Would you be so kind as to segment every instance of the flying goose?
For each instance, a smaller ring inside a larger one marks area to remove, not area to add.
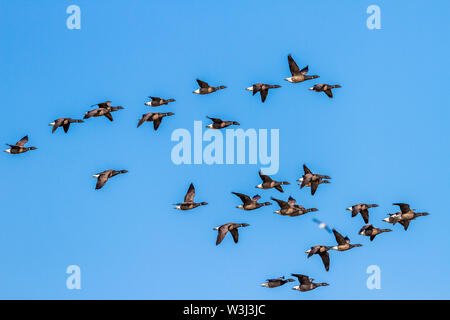
[[[222,85],[217,87],[208,86],[210,85],[202,80],[196,79],[197,82],[200,87],[200,88],[192,92],[194,93],[202,95],[209,94],[218,90],[224,89],[228,87]]]
[[[279,88],[282,86],[278,85],[272,85],[261,83],[257,83],[255,84],[254,84],[250,87],[246,88],[246,90],[251,91],[252,91],[253,95],[254,95],[259,92],[260,92],[261,100],[263,102],[265,102],[266,99],[268,94],[269,89],[275,88]]]
[[[426,216],[430,214],[426,212],[416,213],[414,209],[410,209],[410,208],[409,204],[403,203],[395,203],[392,205],[396,205],[399,206],[401,211],[393,214],[390,214],[389,217],[382,220],[383,221],[390,223],[394,225],[398,222],[399,223],[403,226],[405,231],[407,230],[410,222],[418,217],[422,216]]]
[[[325,92],[326,94],[329,98],[333,98],[333,94],[331,89],[337,88],[341,88],[341,86],[339,85],[320,84],[317,84],[312,87],[308,89],[317,92]]]
[[[274,188],[280,192],[284,192],[281,185],[289,185],[290,183],[285,181],[281,182],[272,180],[269,176],[262,174],[262,172],[260,169],[259,174],[259,175],[262,180],[264,182],[256,186],[256,188],[265,189],[269,189]]]
[[[255,195],[252,199],[247,195],[240,193],[233,192],[231,193],[239,197],[243,203],[236,208],[242,209],[248,211],[257,209],[263,206],[267,206],[272,204],[270,202],[266,202],[260,203],[257,201],[261,198],[259,195]]]
[[[53,126],[52,132],[53,134],[56,130],[58,128],[62,126],[64,130],[65,133],[67,133],[69,129],[71,123],[82,123],[85,121],[76,119],[68,118],[60,118],[58,119],[57,119],[53,122],[49,124],[49,126]]]
[[[281,200],[271,197],[271,199],[277,202],[280,208],[281,209],[274,212],[274,213],[282,215],[287,216],[293,217],[305,214],[305,213],[318,211],[319,210],[315,208],[307,209],[300,205],[296,204],[296,200],[290,196],[287,201],[288,202]]]
[[[312,218],[313,222],[317,223],[319,228],[322,229],[324,229],[330,233],[332,233],[331,229],[330,228],[326,223],[315,218]]]
[[[151,100],[152,101],[145,102],[146,107],[147,106],[156,107],[163,105],[168,105],[168,103],[173,102],[176,100],[174,99],[161,99],[163,98],[149,96],[149,97]]]
[[[129,172],[126,170],[116,170],[110,169],[93,175],[94,178],[97,178],[97,181],[95,189],[97,190],[102,188],[108,180],[110,178],[115,176],[119,174],[123,174]]]
[[[303,292],[309,291],[321,286],[327,286],[330,284],[326,283],[314,283],[313,280],[315,279],[310,279],[308,276],[299,274],[291,274],[292,276],[297,277],[300,284],[301,285],[295,286],[291,289],[296,290]]]
[[[360,229],[359,234],[361,235],[368,236],[370,237],[370,241],[373,241],[375,237],[379,234],[386,232],[390,232],[393,230],[389,229],[381,229],[373,227],[373,225],[371,224],[367,224]]]
[[[206,205],[209,203],[203,202],[198,203],[194,202],[195,193],[195,189],[193,184],[191,183],[185,196],[184,201],[185,202],[174,204],[177,205],[173,208],[180,210],[184,210],[183,211],[192,209],[197,207],[199,206]]]
[[[339,245],[328,248],[331,250],[341,251],[345,251],[351,249],[355,247],[360,247],[363,245],[361,244],[350,244],[350,239],[346,236],[345,238],[339,233],[334,229],[333,228],[333,233],[338,244]]]
[[[369,213],[368,209],[370,208],[377,207],[379,206],[376,204],[367,204],[362,203],[351,206],[345,210],[347,210],[352,212],[352,217],[354,217],[359,213],[360,213],[363,219],[366,224],[369,222]]]
[[[212,118],[207,116],[207,118],[214,122],[213,123],[206,126],[206,128],[215,129],[222,129],[232,125],[240,125],[239,122],[233,121],[224,121],[218,118]]]
[[[297,181],[301,182],[300,189],[310,186],[311,188],[311,195],[314,195],[319,185],[320,184],[325,183],[329,183],[329,181],[323,179],[331,179],[331,177],[325,175],[313,174],[304,163],[303,165],[304,175],[299,179]]]
[[[312,247],[308,250],[305,252],[308,254],[307,258],[309,258],[313,255],[316,254],[320,256],[321,258],[326,271],[329,271],[330,260],[328,250],[330,250],[332,248],[328,246],[317,245]]]
[[[300,70],[300,69],[290,54],[288,56],[288,62],[290,71],[292,75],[291,77],[283,79],[285,80],[292,83],[299,83],[307,80],[319,78],[319,76],[317,75],[310,75],[312,76],[307,75],[308,71],[308,66],[307,66]]]
[[[242,227],[246,227],[250,225],[246,223],[227,223],[220,226],[213,228],[213,230],[217,230],[218,234],[216,242],[216,246],[220,244],[228,232],[229,231],[232,235],[233,239],[235,243],[238,243],[239,237],[238,228]]]
[[[97,117],[104,116],[111,121],[113,121],[113,116],[112,118],[111,112],[114,112],[125,108],[118,106],[111,106],[111,101],[106,101],[101,103],[99,103],[92,106],[98,105],[98,108],[86,112],[83,119],[88,119],[92,117]]]
[[[165,113],[154,112],[149,112],[151,113],[143,114],[141,120],[140,118],[137,127],[141,126],[144,122],[152,122],[153,120],[153,126],[155,131],[157,130],[160,125],[163,118],[167,116],[171,116],[175,114],[171,112]]]
[[[265,283],[261,284],[262,287],[273,288],[279,287],[283,285],[288,282],[293,282],[296,280],[292,279],[285,279],[285,277],[283,276],[278,278],[272,279],[267,279]]]
[[[18,154],[26,152],[31,150],[35,150],[38,148],[34,147],[27,147],[23,146],[28,142],[28,135],[19,140],[15,145],[7,144],[10,148],[3,151],[10,154]]]

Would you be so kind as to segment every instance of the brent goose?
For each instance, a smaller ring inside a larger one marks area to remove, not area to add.
[[[295,286],[291,289],[296,290],[303,292],[308,291],[309,291],[321,286],[327,286],[330,284],[326,283],[314,283],[313,280],[315,279],[310,279],[308,276],[299,274],[291,274],[292,276],[297,277],[300,284],[301,285]]]
[[[319,76],[317,75],[310,75],[312,76],[307,75],[308,71],[308,66],[307,66],[300,70],[298,66],[290,54],[289,53],[288,58],[289,68],[292,75],[291,77],[283,79],[285,80],[292,83],[299,83],[307,80],[319,78]]]
[[[333,94],[331,89],[337,88],[341,88],[341,86],[339,85],[320,84],[317,84],[312,87],[308,89],[317,92],[325,92],[328,97],[331,98],[333,97]]]
[[[88,119],[92,117],[97,117],[104,116],[111,121],[113,121],[113,116],[112,118],[111,112],[114,112],[125,108],[118,106],[111,106],[111,101],[107,101],[100,103],[99,103],[92,106],[98,105],[98,108],[89,111],[85,113],[84,119]]]
[[[296,204],[296,200],[290,196],[287,202],[282,200],[281,200],[271,197],[271,199],[277,202],[280,208],[280,210],[274,211],[274,213],[286,216],[286,215],[289,216],[293,217],[305,214],[305,213],[318,211],[319,210],[315,208],[307,209],[300,205]]]
[[[145,103],[145,105],[153,107],[157,107],[162,105],[166,105],[171,102],[173,102],[176,100],[174,99],[161,99],[163,98],[149,96],[149,99],[150,97],[151,101]]]
[[[314,195],[319,185],[320,184],[325,183],[329,183],[329,181],[323,179],[331,179],[331,177],[325,175],[313,174],[304,163],[303,165],[304,175],[299,179],[297,181],[301,182],[300,188],[311,186],[311,195]]]
[[[376,204],[367,204],[362,203],[351,206],[345,210],[347,210],[352,212],[352,217],[355,217],[359,212],[363,218],[364,222],[367,224],[369,221],[369,213],[368,209],[370,208],[377,207],[379,206]]]
[[[5,150],[4,151],[4,152],[12,154],[20,154],[31,150],[35,150],[38,148],[34,147],[27,147],[23,146],[28,142],[28,135],[18,141],[15,145],[7,144],[10,148]]]
[[[167,116],[171,116],[175,114],[171,112],[165,113],[154,112],[149,112],[151,113],[143,114],[141,120],[140,118],[137,127],[141,126],[144,122],[152,122],[153,120],[153,124],[154,130],[157,130],[160,125],[163,118]]]
[[[195,193],[195,189],[193,184],[191,183],[186,194],[184,198],[184,202],[175,204],[176,205],[174,208],[179,210],[183,210],[183,211],[192,209],[197,207],[199,206],[206,205],[209,203],[203,202],[198,203],[194,202]]]
[[[202,95],[207,94],[209,94],[218,90],[227,88],[227,87],[222,85],[217,87],[215,87],[209,86],[209,84],[205,82],[198,79],[196,79],[197,82],[200,87],[200,88],[192,92],[194,93]]]
[[[307,258],[309,258],[313,255],[316,254],[320,256],[322,260],[324,266],[327,272],[328,271],[329,271],[330,260],[328,250],[330,250],[331,247],[327,246],[318,245],[311,247],[312,248],[306,251],[307,255],[308,254]]]
[[[232,125],[240,125],[239,122],[233,121],[224,121],[218,118],[212,118],[207,116],[207,118],[214,122],[213,123],[206,126],[206,128],[215,129],[220,129],[225,128]]]
[[[255,195],[252,199],[247,195],[240,193],[233,192],[231,193],[239,197],[243,203],[236,208],[242,209],[248,211],[257,209],[263,206],[267,206],[272,204],[270,202],[266,202],[260,203],[257,201],[261,198],[259,195]]]
[[[274,88],[279,88],[282,86],[278,85],[272,85],[261,83],[257,83],[245,89],[252,92],[253,94],[254,95],[259,92],[260,92],[261,100],[263,103],[266,99],[268,94],[268,90]]]
[[[265,189],[269,189],[274,188],[280,192],[284,192],[281,185],[289,185],[290,183],[285,181],[281,182],[272,180],[269,176],[262,174],[262,172],[260,169],[259,174],[259,175],[262,180],[264,182],[256,186],[256,188]]]
[[[390,214],[389,217],[382,220],[386,222],[391,223],[394,225],[398,222],[399,223],[403,226],[405,231],[407,230],[410,222],[411,221],[421,216],[426,216],[430,214],[426,212],[416,213],[414,209],[410,209],[410,208],[409,204],[403,203],[395,203],[392,205],[397,205],[399,206],[401,211],[393,214]]]
[[[220,244],[228,232],[229,231],[232,235],[233,239],[235,243],[238,243],[239,237],[238,228],[242,227],[246,227],[250,225],[246,223],[227,223],[220,226],[213,228],[213,230],[217,230],[218,232],[217,240],[216,241],[216,245]]]
[[[376,236],[377,235],[386,232],[390,232],[393,230],[389,229],[382,229],[374,227],[373,226],[372,224],[367,224],[360,229],[359,233],[360,235],[369,236],[371,242]]]
[[[67,133],[69,129],[71,123],[82,123],[85,121],[76,119],[68,118],[60,118],[58,119],[57,119],[53,122],[49,124],[49,126],[53,126],[52,131],[52,133],[54,133],[58,127],[62,126],[64,130],[65,133]]]
[[[293,282],[296,280],[292,279],[285,279],[285,277],[283,276],[278,278],[272,279],[267,279],[265,283],[261,284],[262,287],[273,288],[279,287],[283,285],[288,282]]]
[[[341,251],[345,251],[351,249],[355,247],[360,247],[363,245],[361,244],[350,244],[350,239],[346,236],[345,238],[339,233],[334,229],[331,231],[333,231],[335,238],[338,244],[337,246],[331,247],[328,249],[332,250]]]
[[[95,189],[97,190],[102,188],[108,180],[110,178],[115,176],[119,174],[123,174],[129,172],[126,170],[117,170],[109,169],[94,175],[92,176],[95,178],[97,178],[97,181]]]

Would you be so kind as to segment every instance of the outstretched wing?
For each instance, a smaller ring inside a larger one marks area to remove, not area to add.
[[[269,176],[263,174],[261,170],[259,171],[259,175],[263,182],[265,182],[265,183],[273,181]]]
[[[290,71],[292,75],[293,76],[301,72],[298,66],[290,54],[288,56],[288,60]]]
[[[198,79],[196,79],[196,80],[198,84],[201,88],[207,88],[209,87],[208,83],[205,82]]]
[[[328,89],[324,91],[329,98],[332,98],[333,96],[331,89]]]
[[[106,108],[111,106],[111,101],[104,101],[106,102],[102,102],[98,104],[98,107],[101,108]]]
[[[315,181],[311,181],[311,195],[314,195],[319,185],[319,180],[313,180]]]
[[[98,178],[97,179],[96,188],[95,188],[96,190],[100,189],[104,186],[108,179],[107,175],[105,174],[100,174]]]
[[[266,99],[268,94],[268,89],[265,89],[260,91],[261,99],[262,102],[265,102]]]
[[[248,196],[244,194],[233,192],[231,192],[235,195],[239,197],[244,204],[248,204],[252,202],[249,196]]]
[[[311,282],[311,281],[308,276],[303,275],[299,274],[291,274],[292,276],[297,277],[297,278],[301,285],[308,284]]]
[[[218,231],[218,237],[217,235],[216,245],[220,244],[222,242],[228,231],[228,229],[227,227],[221,226]]]
[[[338,232],[334,229],[332,230],[336,240],[339,245],[343,245],[347,243],[346,239]]]
[[[104,116],[112,122],[113,121],[113,117],[112,117],[111,113],[107,112],[109,113],[104,114]]]
[[[70,125],[70,122],[63,124],[63,128],[65,133],[67,133],[69,129]]]
[[[218,124],[222,123],[222,120],[219,118],[212,118],[207,116],[208,120],[209,119],[215,123],[220,123]]]
[[[367,224],[369,221],[369,213],[367,209],[364,209],[360,211],[361,215],[363,218],[365,223]]]
[[[303,68],[300,72],[301,74],[306,75],[308,73],[309,69],[309,67],[307,66]]]
[[[28,136],[25,136],[16,143],[15,146],[19,147],[23,147],[28,141]]]
[[[329,253],[327,251],[320,253],[320,256],[325,267],[326,271],[329,271],[329,266],[330,262]]]
[[[155,97],[149,96],[149,98],[153,101],[158,101],[158,103],[161,99],[159,97]]]
[[[303,166],[304,174],[309,174],[307,173],[312,174],[312,173],[309,169],[304,163]]]
[[[288,202],[288,203],[293,205],[294,204],[296,203],[296,200],[290,196],[289,195]]]
[[[239,237],[239,233],[237,228],[235,229],[231,229],[230,231],[233,237],[234,242],[237,243],[238,243]]]
[[[410,211],[410,206],[408,204],[404,203],[394,203],[392,204],[397,205],[399,206],[402,213],[402,214],[406,213]]]
[[[277,202],[279,206],[281,209],[288,208],[290,207],[288,202],[278,199],[271,197],[272,200]]]
[[[184,201],[184,202],[191,203],[193,202],[195,194],[195,189],[193,184],[191,183],[185,196]]]
[[[161,120],[163,119],[159,118],[153,121],[154,130],[156,131],[159,127],[161,123]]]
[[[258,195],[255,195],[252,199],[253,201],[257,201],[262,198],[261,197],[261,196],[257,194]]]
[[[405,232],[407,230],[410,222],[410,220],[405,220],[403,221],[398,221],[404,228]]]

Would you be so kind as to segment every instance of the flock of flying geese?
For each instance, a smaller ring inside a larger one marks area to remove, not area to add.
[[[328,250],[346,251],[356,247],[361,247],[361,244],[351,244],[348,236],[344,237],[334,229],[330,230],[326,224],[314,219],[320,226],[333,233],[337,243],[335,246],[315,245],[306,251],[308,259],[315,254],[320,256],[326,271],[329,271],[330,259]],[[345,209],[352,212],[352,217],[360,214],[366,224],[360,229],[359,234],[370,237],[371,242],[379,234],[392,231],[391,229],[381,229],[369,224],[369,208],[379,207],[377,204],[370,204],[360,203]],[[410,222],[418,217],[428,215],[427,212],[416,213],[407,203],[393,203],[400,207],[400,211],[390,215],[382,221],[395,225],[398,221],[407,231]],[[306,208],[296,203],[295,199],[290,196],[287,201],[271,197],[280,207],[274,213],[284,216],[294,217],[317,211],[317,208]],[[315,194],[319,185],[330,183],[331,176],[312,173],[307,166],[303,165],[304,175],[298,180],[300,188],[311,187],[311,196]],[[308,75],[308,65],[301,70],[292,57],[288,54],[288,61],[291,77],[284,79],[291,83],[298,83],[320,77],[317,75]],[[111,113],[124,108],[120,106],[111,106],[111,100],[90,106],[97,106],[97,108],[86,112],[83,119],[103,116],[113,122]],[[218,245],[223,241],[227,233],[230,232],[235,243],[238,243],[239,237],[238,228],[250,226],[246,223],[227,223],[212,229],[218,232],[216,243]],[[270,202],[257,202],[261,199],[261,195],[256,195],[251,198],[247,195],[241,193],[233,192],[243,203],[236,208],[249,211],[273,204]],[[176,204],[174,208],[182,211],[191,210],[209,203],[194,201],[195,193],[195,186],[191,183],[183,201]],[[293,287],[292,289],[304,292],[309,291],[321,286],[327,286],[327,283],[316,283],[306,275],[296,274],[290,274],[298,279],[299,285]],[[259,176],[263,182],[255,187],[266,190],[273,188],[282,193],[284,192],[282,185],[290,185],[288,181],[277,181],[259,171]],[[151,112],[142,115],[138,122],[137,127],[141,126],[144,122],[153,122],[154,131],[158,129],[163,118],[175,114],[171,112],[164,113],[158,112]],[[110,169],[92,176],[98,180],[94,189],[99,190],[105,185],[109,178],[128,172],[127,170],[116,170]],[[270,90],[281,86],[262,83],[257,83],[245,89],[255,94],[259,92],[263,104]],[[11,154],[18,154],[37,149],[36,147],[24,147],[28,142],[28,136],[25,136],[14,145],[7,144],[10,148],[4,151]],[[82,119],[60,118],[49,124],[52,128],[52,134],[61,126],[66,134],[71,124],[84,122]],[[227,88],[223,85],[214,87],[203,81],[197,79],[199,88],[192,93],[203,95]],[[219,118],[206,117],[213,122],[206,127],[213,129],[222,129],[232,125],[240,125],[235,121],[224,121]],[[340,85],[317,84],[308,89],[317,92],[324,92],[329,98],[333,97],[332,89],[340,88]],[[287,279],[283,276],[275,279],[269,279],[261,286],[271,288],[279,287],[288,282],[293,282],[293,279]],[[175,101],[174,99],[165,99],[149,96],[151,100],[145,103],[146,106],[155,107],[163,106]]]

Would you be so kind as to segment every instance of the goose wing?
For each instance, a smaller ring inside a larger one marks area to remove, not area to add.
[[[244,204],[250,204],[252,201],[249,196],[246,195],[241,193],[232,192],[232,194],[233,194],[239,197]]]
[[[332,230],[336,240],[339,245],[343,245],[347,243],[346,239],[338,232],[334,229]]]
[[[101,173],[97,179],[96,188],[95,188],[96,190],[100,189],[104,186],[108,179],[108,178],[107,174],[103,173]]]
[[[308,284],[311,282],[312,282],[310,278],[308,276],[299,274],[291,274],[292,276],[297,277],[297,278],[301,285]]]
[[[194,201],[195,191],[194,185],[191,183],[185,196],[184,201],[184,202],[188,203],[192,203]]]
[[[196,80],[198,84],[201,88],[208,88],[209,86],[210,85],[206,82],[202,81],[198,79],[196,79]]]
[[[285,209],[290,207],[290,204],[288,202],[278,199],[271,197],[272,200],[277,202],[279,206],[281,209]]]
[[[218,237],[217,235],[216,245],[220,244],[222,242],[228,231],[228,225],[224,225],[220,227],[218,231]]]
[[[397,205],[399,206],[402,213],[402,214],[406,213],[410,211],[410,207],[409,204],[403,203],[393,203],[393,205]]]
[[[294,76],[300,73],[300,70],[298,66],[294,60],[291,55],[288,55],[288,60],[290,71],[293,77]]]
[[[263,182],[267,183],[273,181],[269,176],[263,174],[261,170],[259,171],[259,175]]]
[[[28,141],[28,136],[25,136],[16,143],[15,146],[19,147],[23,147]]]

